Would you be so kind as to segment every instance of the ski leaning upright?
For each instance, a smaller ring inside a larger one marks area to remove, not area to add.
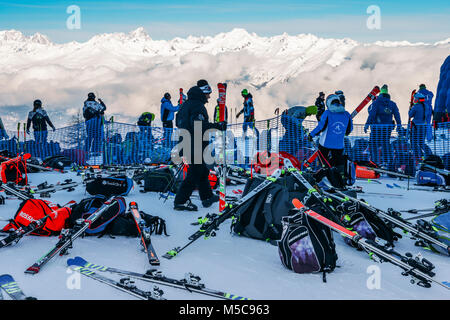
[[[228,204],[223,212],[218,214],[207,215],[205,218],[201,219],[201,226],[199,230],[193,234],[188,238],[190,241],[182,247],[177,247],[169,251],[163,255],[164,258],[171,259],[177,255],[186,248],[198,239],[203,236],[207,238],[211,236],[215,236],[215,230],[218,230],[219,225],[228,219],[232,217],[237,210],[245,203],[277,180],[281,176],[281,171],[282,170],[278,169],[273,172],[274,173],[247,194],[234,203]]]
[[[398,266],[405,271],[401,274],[405,276],[411,275],[411,283],[416,283],[420,286],[428,288],[430,287],[432,282],[436,283],[450,291],[450,287],[436,280],[419,270],[414,266],[413,259],[409,260],[402,260],[390,254],[388,250],[374,241],[366,239],[338,224],[322,216],[313,210],[306,208],[300,200],[294,199],[291,203],[304,214],[305,214],[322,224],[341,234],[343,236],[350,239],[360,246],[360,247],[381,259],[381,261],[386,261]]]
[[[219,197],[219,211],[222,212],[225,210],[226,204],[226,180],[227,176],[226,155],[226,131],[221,133],[222,139],[222,159],[223,163],[220,166],[220,174]],[[218,83],[219,99],[218,97],[219,109],[219,122],[223,122],[226,121],[226,95],[227,83]]]
[[[143,300],[165,300],[162,296],[164,292],[157,287],[154,287],[152,292],[147,292],[137,288],[134,283],[129,277],[123,278],[117,281],[95,273],[92,269],[80,265],[76,259],[68,259],[67,262],[68,266],[73,270],[78,272],[83,275],[100,282],[105,284]]]
[[[220,291],[206,288],[204,284],[200,282],[201,278],[190,273],[186,274],[185,278],[180,280],[166,277],[160,271],[153,269],[144,274],[122,270],[105,266],[97,265],[89,262],[80,257],[76,257],[73,259],[69,259],[71,264],[84,268],[104,272],[108,272],[125,276],[148,282],[162,285],[197,293],[222,299],[233,300],[250,300],[243,297]]]
[[[52,258],[58,254],[61,256],[67,253],[67,249],[71,247],[74,240],[83,235],[90,225],[100,218],[103,213],[120,200],[121,201],[126,202],[120,197],[115,198],[111,198],[104,203],[103,206],[96,211],[85,220],[81,222],[72,229],[66,229],[61,232],[60,238],[56,245],[47,253],[26,270],[25,273],[34,274],[38,273],[46,263],[48,263]]]
[[[0,301],[2,296],[1,293],[1,289],[2,289],[14,300],[36,300],[36,298],[26,296],[20,288],[17,283],[11,275],[7,274],[2,274],[4,275],[0,275]]]
[[[160,266],[160,261],[152,244],[150,236],[151,234],[150,227],[147,226],[145,221],[142,217],[138,209],[138,206],[136,202],[130,202],[129,207],[135,222],[141,241],[144,251],[147,254],[150,265],[156,266]]]

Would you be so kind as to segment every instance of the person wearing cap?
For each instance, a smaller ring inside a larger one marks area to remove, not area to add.
[[[255,127],[255,118],[254,111],[253,98],[251,94],[247,89],[242,89],[241,94],[244,99],[243,105],[243,109],[235,115],[237,119],[243,112],[244,116],[243,129],[244,135],[245,135],[248,128],[254,129],[257,133],[258,136],[259,134],[258,130]]]
[[[427,109],[427,117],[426,122],[427,126],[426,131],[426,136],[428,141],[431,141],[433,136],[432,131],[432,126],[431,126],[433,114],[433,108],[432,106],[434,95],[432,92],[427,89],[425,84],[420,84],[419,88],[420,89],[416,92],[422,94],[425,98],[425,105]]]
[[[421,160],[424,153],[424,148],[426,133],[428,122],[431,118],[430,111],[427,105],[427,100],[426,96],[419,92],[414,95],[414,104],[410,110],[408,114],[410,120],[411,130],[412,149],[417,160]]]
[[[344,149],[344,138],[352,132],[353,128],[353,122],[350,113],[346,111],[338,95],[332,94],[327,97],[326,102],[327,110],[322,115],[321,119],[316,127],[309,135],[309,140],[312,140],[316,136],[320,134],[319,145],[319,150],[332,167],[340,167],[344,165],[343,161],[344,161],[343,155]]]
[[[161,113],[161,120],[163,125],[164,131],[164,137],[165,145],[170,147],[171,143],[171,137],[173,130],[173,122],[175,113],[179,110],[180,105],[173,106],[170,93],[166,92],[161,100],[161,105],[160,109]]]
[[[87,151],[100,152],[102,147],[101,143],[103,139],[104,113],[106,109],[106,106],[100,98],[97,103],[95,94],[91,92],[88,95],[88,99],[84,102],[83,111],[83,115],[85,119],[86,129],[87,133],[86,148]]]
[[[55,128],[50,119],[46,111],[42,108],[42,104],[41,100],[35,100],[33,103],[33,110],[29,112],[27,122],[26,129],[26,133],[30,136],[30,129],[31,123],[33,127],[34,135],[35,142],[39,144],[46,143],[48,134],[47,127],[47,123],[55,132]]]
[[[371,160],[378,165],[382,165],[378,150],[381,146],[384,161],[388,163],[383,164],[385,165],[392,163],[392,155],[390,143],[391,133],[394,127],[393,117],[395,120],[398,133],[401,127],[401,119],[398,107],[394,101],[392,101],[388,91],[388,85],[383,85],[377,98],[372,104],[368,111],[369,111],[368,118],[364,127],[364,131],[366,134],[370,126],[370,132],[369,145],[371,153]]]
[[[325,111],[326,110],[325,103],[325,96],[324,92],[320,92],[315,102],[315,106],[317,107],[317,113],[316,115],[317,121],[320,121],[321,116]]]
[[[225,131],[227,127],[227,122],[213,123],[209,122],[208,112],[205,105],[210,98],[212,90],[207,81],[202,79],[198,81],[196,86],[192,87],[187,93],[188,99],[181,107],[177,114],[176,123],[178,128],[186,130],[190,133],[191,139],[191,158],[185,158],[186,163],[189,165],[186,177],[179,188],[174,201],[174,209],[178,211],[197,211],[198,207],[191,202],[190,197],[195,188],[198,188],[199,195],[202,202],[203,207],[209,207],[214,203],[219,201],[219,197],[213,194],[209,181],[209,170],[203,157],[205,150],[209,146],[209,141],[203,141],[203,136],[207,130],[214,129]],[[196,163],[195,152],[195,141],[202,141],[201,159],[200,163]],[[196,137],[194,134],[194,128],[199,121],[201,123],[202,133],[202,137]]]
[[[338,97],[339,95],[339,98],[341,102],[341,103],[345,108],[345,96],[342,90],[338,90],[336,91],[335,92],[335,93]]]

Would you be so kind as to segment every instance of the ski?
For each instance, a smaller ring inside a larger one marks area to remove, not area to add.
[[[139,235],[141,239],[141,243],[148,257],[150,265],[156,266],[160,266],[160,261],[152,244],[150,236],[151,232],[149,227],[147,226],[145,221],[142,217],[138,209],[138,206],[136,202],[130,202],[129,207],[135,222]]]
[[[404,190],[426,191],[437,192],[450,192],[450,189],[449,189],[445,187],[435,186],[425,187],[427,186],[419,187],[404,187],[399,185],[395,183],[391,184],[386,184],[387,187],[391,189],[395,189],[396,188]]]
[[[75,182],[70,179],[66,179],[63,183],[58,183],[55,185],[49,185],[45,182],[39,185],[35,189],[27,188],[26,190],[32,194],[38,194],[42,197],[47,196],[45,197],[50,197],[50,193],[54,193],[61,190],[65,190],[69,192],[76,190],[74,188],[81,184],[82,183]]]
[[[4,290],[13,300],[37,300],[36,298],[27,296],[25,295],[17,283],[11,275],[7,274],[2,274],[4,275],[0,275],[0,288]],[[0,291],[0,301],[1,299],[1,289]]]
[[[0,240],[0,248],[2,248],[10,245],[13,243],[18,243],[23,237],[28,235],[34,232],[42,227],[48,219],[52,219],[52,217],[56,217],[57,212],[53,211],[41,219],[32,221],[28,226],[24,226],[17,229],[12,232],[6,237]],[[76,203],[75,201],[71,201],[63,206],[64,207],[69,206]]]
[[[445,169],[441,169],[430,165],[425,163],[420,163],[420,165],[424,168],[430,169],[431,170],[435,172],[446,176],[450,175],[450,171],[449,171]]]
[[[433,266],[422,264],[422,261],[418,261],[409,254],[408,256],[399,258],[395,255],[391,254],[390,250],[380,245],[374,241],[363,238],[356,233],[328,219],[303,205],[300,200],[294,199],[292,202],[296,208],[313,219],[322,224],[341,234],[341,235],[350,239],[372,255],[374,255],[383,261],[386,261],[398,266],[403,269],[402,275],[407,276],[411,276],[411,283],[416,283],[420,286],[428,288],[431,287],[432,282],[436,283],[450,291],[450,287],[441,282],[434,279],[429,275],[424,272],[434,275],[430,269],[433,269]]]
[[[67,249],[70,248],[74,240],[83,235],[90,225],[96,221],[105,211],[116,203],[118,198],[111,198],[105,202],[101,208],[96,211],[85,220],[80,219],[79,223],[72,229],[64,229],[61,231],[60,238],[56,245],[47,253],[36,261],[32,266],[28,267],[25,273],[32,274],[37,274],[42,268],[45,265],[54,257],[58,254],[61,256],[67,253]]]
[[[180,98],[179,99],[179,103],[180,107],[184,102],[183,99],[183,88],[180,88],[179,91]]]
[[[223,212],[226,206],[226,180],[227,176],[226,155],[226,131],[221,132],[222,140],[222,159],[223,163],[220,166],[221,170],[220,171],[219,196],[219,211]],[[226,121],[225,113],[226,111],[226,95],[227,83],[218,83],[219,100],[219,122],[223,122]]]
[[[271,176],[267,177],[265,181],[260,184],[254,189],[234,203],[229,203],[223,212],[218,214],[209,214],[201,220],[202,222],[199,230],[193,234],[188,238],[190,240],[182,247],[176,247],[162,256],[167,259],[171,259],[176,256],[202,236],[206,239],[210,237],[215,236],[215,232],[222,223],[233,216],[236,211],[245,203],[250,199],[273,183],[278,179],[281,174],[281,170],[277,168]]]
[[[390,175],[396,176],[400,178],[412,179],[416,179],[412,176],[411,176],[401,173],[387,170],[373,167],[369,167],[371,168],[369,169],[379,173],[384,173]]]
[[[30,194],[27,194],[21,191],[16,189],[14,183],[7,184],[3,184],[0,179],[0,190],[2,189],[7,193],[11,194],[22,200],[27,200],[35,198]]]
[[[27,153],[26,152],[23,156],[26,161],[27,166],[44,171],[49,171],[47,172],[55,171],[61,173],[66,173],[66,171],[64,170],[53,168],[46,166],[38,165],[31,163],[30,164],[27,160],[31,158],[31,154]],[[11,160],[11,158],[1,155],[0,154],[0,158],[6,160]]]
[[[411,236],[409,237],[420,238],[416,241],[416,245],[436,251],[431,245],[435,245],[444,249],[446,254],[450,256],[450,247],[438,239],[434,231],[426,226],[418,224],[414,225],[402,218],[401,213],[392,209],[388,209],[387,212],[374,207],[371,205],[361,200],[349,196],[338,190],[333,189],[334,193],[323,192],[328,196],[336,199],[340,201],[351,201],[364,207],[374,214],[377,215],[388,222],[391,226],[400,228]]]
[[[351,118],[353,119],[370,101],[374,101],[379,93],[381,89],[377,86],[375,86],[364,99],[355,109],[351,114]],[[322,155],[319,150],[317,150],[302,164],[305,168],[309,167],[317,158],[317,157]]]
[[[85,276],[100,282],[108,285],[121,291],[143,300],[166,300],[162,297],[164,293],[160,288],[154,286],[153,291],[149,292],[138,289],[130,278],[130,277],[123,278],[117,281],[96,273],[89,268],[87,268],[78,264],[76,259],[68,259],[67,262],[68,266],[73,270]]]
[[[187,273],[184,279],[177,279],[169,278],[162,274],[162,272],[155,269],[148,270],[145,274],[135,273],[137,272],[126,271],[101,265],[97,265],[89,262],[80,257],[75,257],[74,259],[70,259],[72,264],[85,268],[103,272],[108,272],[125,276],[148,282],[184,290],[227,300],[250,300],[246,298],[232,294],[212,289],[206,288],[204,284],[200,282],[201,278],[191,273]]]

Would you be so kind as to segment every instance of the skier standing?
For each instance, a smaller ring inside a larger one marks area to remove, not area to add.
[[[219,123],[220,121],[220,110],[219,103],[220,99],[217,99],[217,104],[214,110],[214,123]],[[225,108],[225,121],[228,122],[228,110],[226,105]]]
[[[320,134],[319,149],[328,162],[333,167],[339,167],[344,165],[343,161],[344,143],[344,137],[350,134],[353,129],[353,122],[350,113],[346,111],[338,95],[332,94],[327,97],[326,102],[327,110],[322,114],[321,119],[317,126],[310,134],[308,138],[310,140]]]
[[[155,118],[154,114],[150,112],[146,112],[142,113],[138,120],[137,124],[139,127],[140,131],[144,137],[145,137],[147,141],[151,136],[151,130],[152,122]]]
[[[174,115],[179,109],[180,105],[174,106],[173,105],[171,101],[171,96],[169,93],[165,93],[162,99],[161,100],[161,106],[160,110],[161,114],[161,120],[163,125],[164,135],[164,139],[166,142],[166,146],[170,146],[171,144],[171,137],[173,129],[173,125]]]
[[[432,138],[432,128],[431,124],[433,115],[433,112],[432,103],[434,95],[431,91],[427,90],[426,85],[424,84],[420,84],[419,89],[417,92],[421,94],[425,97],[425,102],[424,102],[427,109],[426,128],[426,136],[429,142]]]
[[[200,139],[194,136],[194,124],[200,122],[202,129],[202,138],[206,130],[215,129],[226,131],[227,122],[214,123],[210,123],[207,111],[204,105],[208,102],[212,90],[207,81],[202,79],[197,82],[197,86],[192,87],[188,92],[188,100],[182,106],[177,115],[177,127],[189,131],[191,138],[191,159],[185,159],[189,166],[186,177],[177,192],[174,202],[174,209],[181,211],[197,211],[198,207],[190,201],[190,196],[197,186],[203,207],[209,207],[215,202],[219,201],[219,197],[213,194],[209,181],[209,170],[203,158],[203,152],[208,145],[208,141],[202,141],[202,152],[201,163],[195,163],[194,149],[195,141]]]
[[[106,106],[102,100],[98,99],[99,103],[96,100],[95,94],[91,92],[88,95],[88,99],[84,102],[83,111],[83,115],[85,119],[86,129],[87,133],[86,150],[94,152],[101,152],[101,143],[103,139],[104,115],[105,109],[106,111]]]
[[[321,116],[325,111],[326,107],[325,106],[325,96],[324,92],[320,92],[318,97],[315,102],[315,106],[317,107],[317,112],[316,117],[319,122],[321,117]]]
[[[55,132],[55,128],[50,120],[48,115],[46,111],[42,108],[42,104],[41,100],[35,100],[33,104],[33,110],[29,112],[27,122],[26,129],[26,133],[30,136],[30,129],[31,123],[33,126],[35,143],[39,144],[43,144],[47,142],[48,131],[47,130],[47,123]]]
[[[5,140],[9,139],[9,137],[6,131],[1,118],[0,116],[0,139],[7,139]]]
[[[251,94],[247,89],[242,89],[241,94],[244,99],[243,105],[243,109],[235,115],[237,119],[243,112],[244,116],[243,131],[245,136],[247,130],[249,127],[252,129],[256,130],[258,136],[259,134],[258,130],[255,127],[255,118],[254,111],[253,98]]]
[[[415,157],[419,160],[423,155],[423,150],[424,146],[427,127],[427,121],[431,118],[430,111],[427,105],[427,98],[421,93],[419,92],[414,95],[415,103],[408,113],[411,122],[412,146]]]
[[[398,107],[395,102],[392,101],[389,94],[387,84],[382,86],[379,97],[374,101],[369,109],[369,115],[364,128],[364,132],[367,133],[369,126],[371,130],[370,134],[369,143],[371,154],[371,160],[377,164],[381,164],[378,152],[378,150],[381,146],[384,159],[390,164],[392,161],[392,156],[390,148],[390,143],[391,133],[394,126],[393,118],[394,116],[397,126],[397,133],[401,125],[401,119]]]

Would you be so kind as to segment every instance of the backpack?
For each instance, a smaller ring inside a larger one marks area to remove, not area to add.
[[[236,211],[236,217],[232,225],[232,229],[236,234],[247,237],[260,240],[264,240],[272,244],[276,245],[275,241],[281,239],[282,228],[281,221],[282,217],[288,215],[293,206],[291,201],[295,198],[303,199],[307,194],[306,190],[300,191],[300,183],[292,176],[286,176],[271,185],[252,198]],[[243,197],[265,180],[254,177],[247,182],[243,192]]]
[[[42,236],[49,236],[58,235],[65,226],[67,221],[71,214],[71,208],[61,207],[45,200],[37,199],[30,199],[22,202],[13,219],[10,223],[3,228],[3,231],[17,230],[21,227],[27,227],[30,223],[41,219],[48,215],[51,215],[46,220],[43,226],[31,233],[31,235]]]
[[[179,179],[174,183],[173,179],[175,179],[175,175],[170,167],[162,167],[164,168],[159,168],[145,172],[143,177],[144,183],[144,192],[163,192],[168,191],[174,193],[176,193],[181,182]],[[166,190],[170,184],[172,185],[171,190]]]
[[[4,183],[13,182],[18,185],[23,186],[28,184],[27,168],[26,159],[20,156],[13,159],[8,160],[1,163],[0,168],[1,181]]]
[[[416,177],[416,182],[418,185],[429,186],[446,186],[446,178],[440,174],[436,172],[425,170],[418,170],[415,177]]]
[[[102,235],[108,232],[113,224],[111,223],[126,212],[126,203],[123,197],[115,197],[114,205],[109,208],[86,230],[86,234],[91,235],[95,235],[97,234]],[[86,219],[103,206],[107,199],[107,198],[100,195],[84,199],[72,207],[72,214],[70,217],[70,225],[75,227],[77,219]]]
[[[86,191],[91,195],[102,195],[107,198],[114,196],[124,196],[128,195],[130,191],[133,186],[133,180],[125,176],[117,176],[113,177],[98,177],[93,180],[88,181],[86,184]]]
[[[281,239],[278,243],[278,251],[282,264],[287,268],[297,273],[314,273],[323,272],[324,276],[323,280],[326,282],[325,277],[325,272],[332,272],[335,268],[338,257],[336,251],[331,229],[316,221],[300,211],[295,210],[293,215],[291,211],[289,216],[282,217],[282,227],[283,229]]]

